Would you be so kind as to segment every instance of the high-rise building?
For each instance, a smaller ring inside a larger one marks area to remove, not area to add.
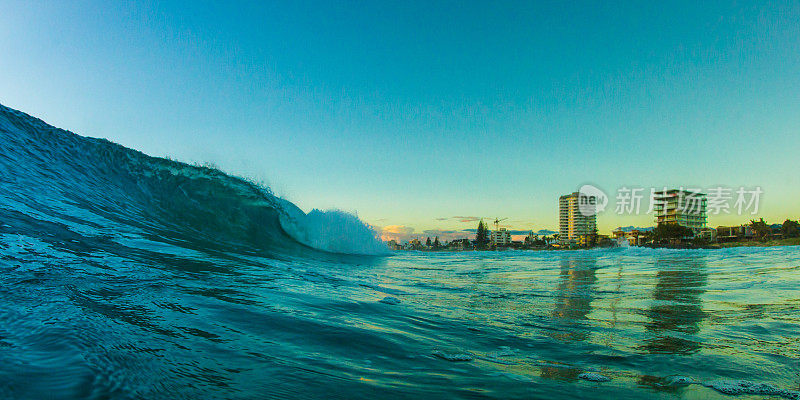
[[[596,229],[596,217],[594,214],[590,215],[584,215],[580,209],[580,202],[582,199],[586,201],[591,200],[594,205],[594,199],[590,199],[578,192],[569,194],[559,197],[559,229],[560,227],[559,240],[560,244],[565,245],[585,245],[589,243],[589,239]]]
[[[653,194],[655,221],[658,224],[669,223],[676,224],[693,229],[696,233],[706,227],[707,219],[706,206],[707,208],[707,199],[705,194],[695,191],[680,189],[670,189],[656,192]]]

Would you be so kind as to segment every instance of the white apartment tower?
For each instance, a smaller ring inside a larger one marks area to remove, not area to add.
[[[581,196],[579,192],[575,192],[567,195],[560,196],[559,201],[559,226],[560,230],[559,241],[561,245],[569,245],[573,244],[583,246],[588,244],[589,239],[596,229],[596,215],[587,216],[582,213],[579,208],[581,197],[586,198],[586,196]]]

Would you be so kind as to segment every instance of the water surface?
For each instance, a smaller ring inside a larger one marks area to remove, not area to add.
[[[705,398],[728,397],[710,386],[743,380],[774,385],[789,399],[800,387],[800,339],[800,250],[796,247],[677,250],[625,249],[580,251],[425,253],[407,252],[388,257],[349,257],[314,260],[298,258],[277,259],[226,253],[211,254],[160,243],[129,239],[143,252],[129,258],[76,244],[63,246],[19,235],[2,235],[0,271],[0,395],[13,398],[210,398],[319,397],[532,398],[542,397],[645,398]],[[585,379],[599,376],[610,379],[602,383]]]

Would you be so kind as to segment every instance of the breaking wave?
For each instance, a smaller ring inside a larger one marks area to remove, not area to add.
[[[387,253],[388,249],[377,236],[376,231],[353,215],[344,212],[314,210],[307,214],[290,202],[273,195],[269,189],[210,167],[193,166],[171,160],[153,157],[106,140],[84,137],[51,126],[26,114],[0,105],[0,188],[0,212],[5,219],[14,219],[19,233],[53,234],[43,226],[54,224],[82,234],[144,235],[196,247],[229,249],[238,248],[275,254],[302,256],[312,248],[326,252],[378,255]]]

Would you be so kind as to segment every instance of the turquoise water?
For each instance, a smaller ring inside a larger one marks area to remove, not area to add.
[[[358,257],[333,260],[273,259],[227,254],[212,255],[154,243],[136,243],[154,252],[143,258],[61,248],[30,238],[4,236],[1,267],[0,394],[5,398],[203,398],[323,397],[528,398],[556,397],[629,398],[724,398],[712,385],[729,388],[737,379],[773,385],[788,399],[800,388],[800,339],[800,250],[796,247],[696,251],[633,249],[562,252],[448,253],[401,253],[388,257]],[[586,380],[595,376],[608,378],[604,383]]]
[[[489,398],[723,398],[733,395],[798,399],[800,387],[800,247],[687,250],[618,249],[582,251],[426,253],[406,252],[391,254],[356,217],[340,212],[303,211],[258,185],[214,170],[151,157],[106,141],[81,137],[0,105],[0,399]]]

